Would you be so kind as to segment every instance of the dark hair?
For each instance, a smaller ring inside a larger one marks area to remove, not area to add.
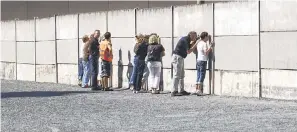
[[[198,34],[194,31],[190,31],[187,36],[191,37],[189,36],[193,35],[197,35]]]
[[[201,40],[202,39],[206,39],[204,38],[208,37],[208,33],[206,32],[202,32],[200,35]]]
[[[96,33],[94,32],[99,32],[100,34],[100,30],[97,29],[93,32]]]
[[[105,40],[106,39],[110,39],[111,37],[111,33],[110,32],[106,32],[104,35]]]

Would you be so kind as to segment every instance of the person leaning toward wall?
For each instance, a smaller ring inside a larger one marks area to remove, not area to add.
[[[185,75],[184,66],[184,60],[187,56],[187,52],[189,49],[191,44],[195,43],[197,38],[197,33],[193,31],[190,31],[187,36],[181,38],[176,45],[175,49],[174,49],[172,57],[173,75],[173,80],[172,85],[171,96],[175,96],[190,95],[190,93],[186,92],[184,89],[184,79]],[[180,86],[180,90],[179,91],[178,86]]]
[[[197,48],[197,50],[198,54],[196,67],[197,71],[196,89],[196,92],[197,96],[202,96],[203,94],[203,83],[205,78],[206,72],[206,68],[208,59],[208,55],[212,50],[212,46],[215,44],[212,42],[211,41],[210,46],[208,46],[207,41],[211,40],[211,36],[206,32],[202,32],[200,35],[200,40],[196,42],[196,44],[187,52],[190,53],[196,48]]]
[[[149,71],[147,65],[148,60],[147,62],[147,55],[145,58],[145,67],[143,75],[142,82],[141,86],[143,90],[146,90],[150,91],[151,89],[150,88],[146,89],[145,89],[145,85],[147,82],[149,74]],[[146,35],[144,36],[144,40],[147,44],[149,41],[149,37],[152,35]]]
[[[165,54],[165,50],[164,47],[160,44],[158,42],[159,37],[155,35],[151,35],[149,39],[149,44],[147,54],[147,64],[149,72],[148,83],[148,88],[152,89],[152,94],[158,94],[159,92],[159,87],[161,72],[161,66],[162,68],[161,59]]]
[[[101,78],[102,86],[104,91],[114,91],[108,87],[108,81],[111,75],[111,66],[113,58],[112,46],[111,39],[111,34],[110,32],[106,32],[104,35],[104,39],[105,38],[100,44],[100,57],[102,62],[101,73]]]
[[[142,80],[143,74],[145,67],[145,58],[147,54],[147,48],[148,46],[146,42],[145,41],[144,35],[140,34],[136,36],[137,42],[137,43],[134,48],[135,55],[134,60],[134,66],[135,68],[132,76],[133,86],[133,93],[138,93],[140,91],[141,87]]]

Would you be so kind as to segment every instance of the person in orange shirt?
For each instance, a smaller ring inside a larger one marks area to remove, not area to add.
[[[108,87],[108,79],[110,78],[111,70],[111,66],[113,58],[112,47],[111,38],[111,34],[110,32],[106,32],[104,35],[104,39],[105,38],[100,44],[100,56],[102,64],[101,67],[101,75],[102,81],[101,79],[103,90],[104,91],[114,91]]]

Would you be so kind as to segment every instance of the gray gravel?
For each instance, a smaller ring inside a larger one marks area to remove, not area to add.
[[[1,111],[1,128],[3,132],[13,132],[17,131],[24,132],[26,131],[31,132],[71,132],[75,131],[86,132],[101,132],[106,131],[121,132],[170,131],[174,132],[189,131],[270,131],[297,131],[297,101],[260,100],[251,98],[221,97],[217,96],[205,96],[201,97],[193,96],[172,97],[168,94],[153,95],[145,93],[139,94],[134,94],[129,90],[121,90],[110,92],[93,92],[88,89],[84,89],[74,86],[46,83],[42,83],[1,80]]]

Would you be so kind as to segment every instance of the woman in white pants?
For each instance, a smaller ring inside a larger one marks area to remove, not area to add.
[[[159,92],[159,87],[161,71],[161,65],[162,67],[161,60],[161,56],[162,58],[165,54],[165,50],[164,48],[160,43],[159,45],[158,40],[159,38],[155,35],[151,35],[149,39],[149,43],[147,57],[148,62],[147,64],[149,72],[148,82],[148,86],[149,90],[151,87],[152,91],[152,94],[158,94]]]

